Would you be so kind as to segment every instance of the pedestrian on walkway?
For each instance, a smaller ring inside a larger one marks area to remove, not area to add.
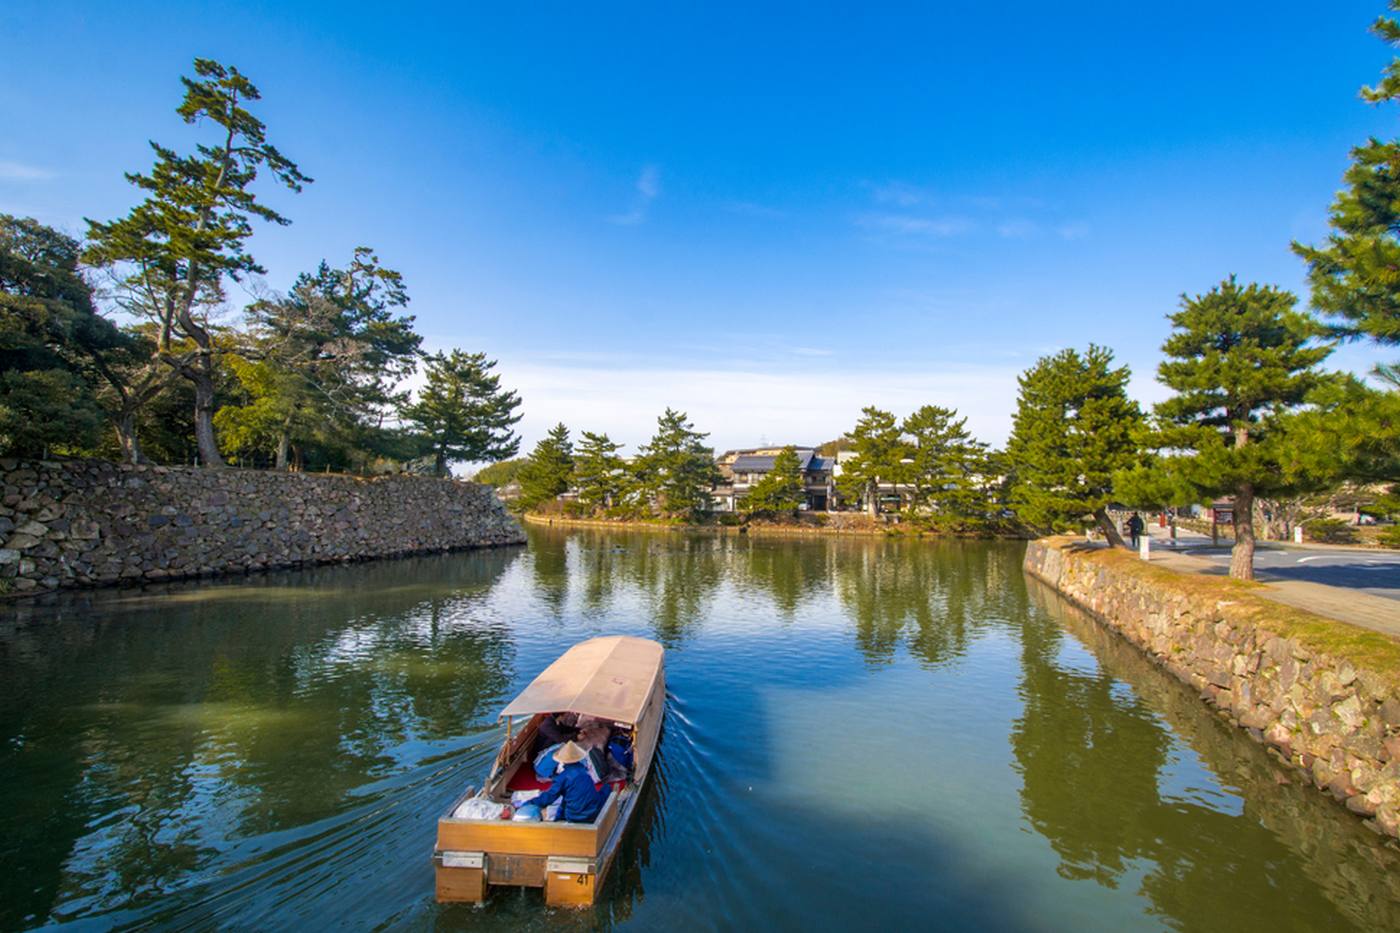
[[[1127,524],[1131,539],[1131,545],[1133,549],[1139,549],[1140,537],[1144,530],[1145,525],[1139,513],[1134,512],[1129,519]]]

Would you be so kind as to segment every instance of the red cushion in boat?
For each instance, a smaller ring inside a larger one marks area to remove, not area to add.
[[[540,791],[547,790],[553,782],[540,780],[532,768],[526,763],[518,767],[508,783],[507,787],[509,791]]]

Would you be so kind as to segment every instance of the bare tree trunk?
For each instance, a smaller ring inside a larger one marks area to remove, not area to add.
[[[870,483],[867,487],[867,511],[870,518],[874,519],[878,518],[879,512],[879,501],[878,483]]]
[[[226,464],[219,451],[213,423],[215,400],[211,358],[203,355],[198,363],[182,369],[182,374],[193,383],[195,394],[194,429],[201,465],[207,468],[224,468]]]
[[[275,469],[280,470],[284,470],[288,469],[288,456],[290,444],[290,439],[287,431],[284,428],[279,434],[276,454]]]
[[[1092,513],[1098,525],[1104,534],[1111,547],[1126,548],[1127,546],[1114,522],[1108,513],[1106,507],[1101,506]]]
[[[1233,513],[1233,524],[1235,539],[1231,552],[1230,575],[1234,579],[1247,580],[1254,580],[1254,563],[1255,542],[1253,509],[1254,499],[1254,488],[1252,483],[1240,483],[1236,491]]]
[[[135,411],[123,411],[117,417],[115,424],[115,430],[122,455],[123,461],[132,464],[139,464],[146,461],[141,451],[137,432]]]

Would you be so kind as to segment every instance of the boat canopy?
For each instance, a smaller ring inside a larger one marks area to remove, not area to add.
[[[633,724],[640,718],[661,667],[664,650],[656,641],[629,636],[610,636],[590,639],[573,646],[536,677],[501,713],[500,717],[558,712],[570,712]]]

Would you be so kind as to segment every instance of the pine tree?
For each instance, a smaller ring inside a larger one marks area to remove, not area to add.
[[[1295,309],[1296,296],[1274,287],[1251,284],[1241,288],[1232,276],[1205,294],[1183,299],[1181,309],[1169,317],[1174,330],[1161,348],[1168,358],[1159,365],[1159,380],[1177,394],[1154,407],[1158,424],[1154,446],[1169,453],[1147,472],[1164,477],[1169,487],[1190,489],[1198,497],[1232,494],[1235,538],[1229,574],[1238,579],[1253,579],[1255,497],[1296,493],[1304,480],[1285,469],[1294,459],[1295,439],[1290,437],[1291,413],[1304,403],[1309,394],[1332,379],[1315,370],[1333,348],[1313,342],[1322,331],[1315,319]]]
[[[573,482],[578,491],[578,501],[593,512],[614,508],[622,501],[629,480],[626,462],[616,453],[623,445],[612,441],[607,435],[584,431],[575,454]]]
[[[1144,423],[1138,404],[1128,397],[1126,389],[1131,371],[1125,366],[1114,368],[1112,351],[1092,344],[1083,355],[1071,348],[1041,359],[1017,379],[1021,390],[1005,457],[1012,474],[1009,503],[1020,521],[1035,530],[1066,530],[1077,527],[1091,514],[1109,541],[1118,547],[1124,544],[1106,509],[1112,498],[1114,473],[1132,467],[1140,458],[1136,437]]]
[[[795,512],[805,500],[805,490],[800,460],[794,447],[790,445],[783,448],[775,458],[773,468],[755,484],[743,501],[742,507],[745,512]]]
[[[377,451],[383,438],[382,423],[395,404],[403,402],[396,387],[413,372],[418,360],[421,338],[413,331],[413,316],[395,313],[409,304],[401,274],[382,265],[372,249],[358,246],[345,268],[334,268],[323,260],[313,272],[300,274],[288,296],[255,302],[247,311],[251,327],[242,358],[229,360],[247,399],[242,405],[223,404],[214,420],[227,447],[249,446],[274,453],[277,469],[291,467],[291,456],[312,440],[337,441],[347,449],[363,445]]]
[[[1294,244],[1294,250],[1308,262],[1313,308],[1330,317],[1333,333],[1348,338],[1367,338],[1382,346],[1400,346],[1400,253],[1400,139],[1380,140],[1374,137],[1351,151],[1352,163],[1344,175],[1345,187],[1332,203],[1330,222],[1332,230],[1324,247]],[[1400,474],[1400,389],[1388,376],[1384,363],[1373,371],[1382,387],[1378,392],[1356,379],[1340,391],[1329,390],[1316,411],[1301,416],[1308,429],[1300,433],[1300,442],[1306,445],[1301,459],[1309,468],[1331,468],[1337,480],[1389,480]],[[1380,84],[1362,89],[1361,97],[1374,104],[1400,102],[1400,60],[1398,56],[1386,67]],[[1400,47],[1400,21],[1383,15],[1373,23],[1372,32],[1393,47]],[[1400,0],[1390,0],[1390,11],[1400,11]]]
[[[522,417],[514,412],[520,405],[518,394],[500,388],[500,376],[491,372],[497,363],[481,353],[468,353],[453,349],[450,354],[437,353],[426,358],[426,382],[417,400],[403,409],[403,417],[423,435],[427,448],[433,454],[435,475],[448,476],[448,460],[475,461],[494,461],[510,458],[518,452],[519,440],[511,429]]]
[[[1343,177],[1347,187],[1338,194],[1332,206],[1330,220],[1332,231],[1324,248],[1293,243],[1294,250],[1308,263],[1313,308],[1339,321],[1334,332],[1347,337],[1367,337],[1383,345],[1400,345],[1400,278],[1395,272],[1400,262],[1400,139],[1383,141],[1373,137],[1351,151],[1353,161]],[[1386,68],[1380,84],[1362,89],[1361,96],[1373,104],[1400,101],[1400,58],[1395,58]],[[1393,47],[1400,46],[1400,21],[1382,15],[1373,25],[1371,31]],[[1400,12],[1400,0],[1390,0],[1390,10]]]
[[[640,450],[635,473],[638,491],[663,517],[680,518],[693,518],[710,508],[710,491],[719,479],[712,449],[703,444],[706,433],[696,432],[684,412],[678,412],[668,407],[658,419],[658,429],[651,441]]]
[[[529,510],[556,499],[561,494],[568,490],[575,466],[573,448],[568,429],[563,423],[559,423],[542,439],[536,444],[519,473],[520,495],[516,502],[517,506],[523,510]]]
[[[910,449],[903,439],[898,422],[892,413],[871,406],[862,409],[862,416],[848,436],[853,457],[841,462],[837,485],[841,495],[851,500],[864,498],[867,511],[872,518],[879,514],[879,487],[881,483],[898,483],[904,476],[903,461]]]
[[[901,425],[909,443],[908,462],[904,468],[911,490],[914,509],[925,511],[930,522],[944,530],[968,530],[985,524],[990,508],[983,486],[988,468],[987,446],[975,440],[966,428],[966,419],[957,417],[957,410],[927,405],[910,414]]]
[[[250,187],[262,171],[296,192],[311,180],[266,140],[264,124],[243,105],[261,98],[258,89],[235,68],[197,57],[194,78],[182,77],[186,93],[177,113],[189,124],[207,123],[217,127],[215,142],[198,145],[196,155],[184,156],[152,142],[157,159],[149,175],[131,174],[126,177],[149,196],[124,217],[109,223],[89,222],[88,263],[119,269],[127,309],[147,316],[157,323],[156,358],[190,382],[195,392],[195,434],[203,466],[223,466],[213,426],[217,346],[206,311],[221,302],[223,280],[263,271],[246,249],[254,218],[282,225],[290,221],[260,202]]]

